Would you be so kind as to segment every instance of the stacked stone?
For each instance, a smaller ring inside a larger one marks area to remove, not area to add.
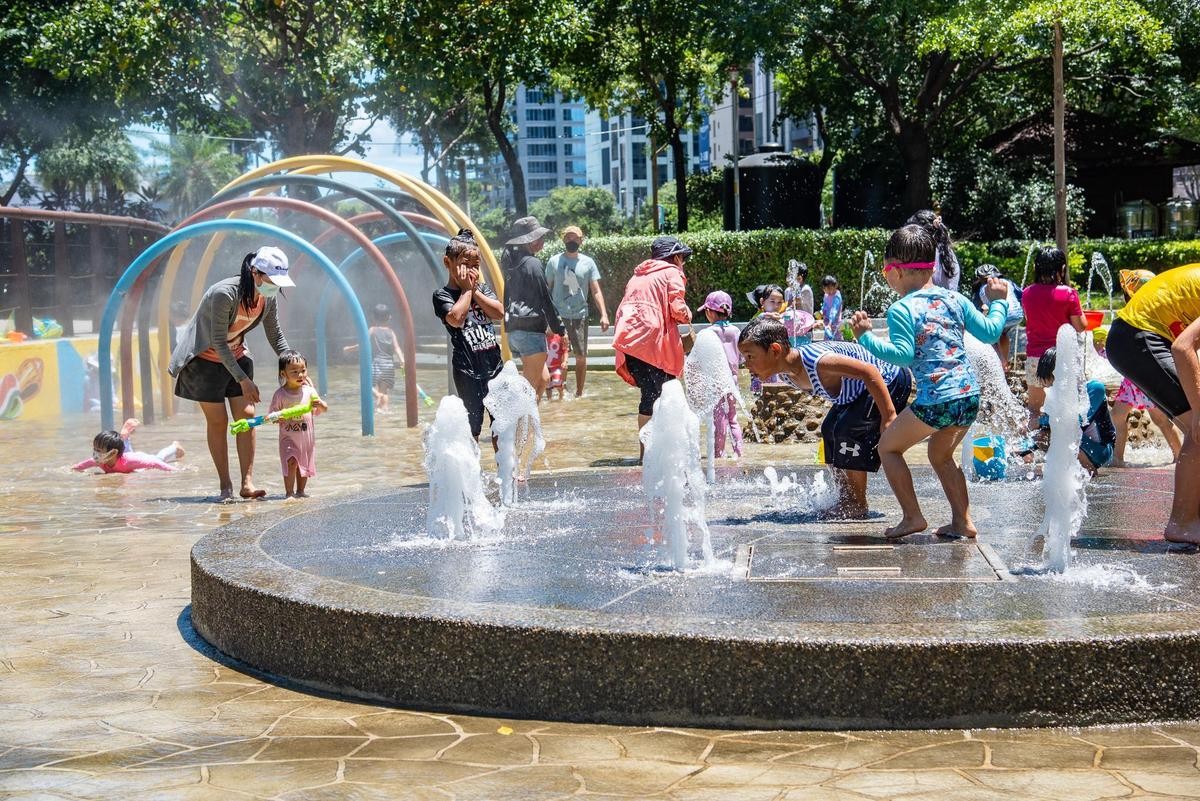
[[[751,408],[751,413],[759,432],[759,442],[777,443],[786,442],[817,442],[820,437],[820,426],[831,404],[809,392],[803,391],[784,384],[764,384],[762,393]],[[745,432],[750,439],[754,437],[753,430]]]

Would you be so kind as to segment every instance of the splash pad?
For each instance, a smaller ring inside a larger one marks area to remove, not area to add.
[[[417,708],[630,724],[835,728],[1078,725],[1189,718],[1200,715],[1200,615],[1193,598],[1197,567],[1194,557],[1169,554],[1159,535],[1171,487],[1169,470],[1102,473],[1089,488],[1089,516],[1073,543],[1073,568],[1064,576],[1012,574],[1040,562],[1039,545],[1028,540],[1042,509],[1041,486],[1030,481],[974,485],[970,492],[982,534],[979,541],[937,539],[928,533],[886,543],[879,533],[899,512],[880,475],[868,483],[872,520],[820,521],[816,468],[779,465],[773,487],[761,476],[721,467],[705,501],[714,562],[673,572],[646,534],[646,505],[637,469],[568,471],[534,476],[506,515],[503,532],[467,542],[431,538],[427,533],[428,488],[422,484],[383,494],[266,513],[208,535],[192,550],[192,621],[201,636],[244,665],[314,688]],[[927,502],[940,492],[931,470],[916,468],[917,492]]]

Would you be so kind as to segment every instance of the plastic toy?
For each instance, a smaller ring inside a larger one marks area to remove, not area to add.
[[[314,393],[307,402],[263,415],[233,421],[229,425],[230,434],[235,435],[246,432],[265,423],[275,423],[282,420],[299,418],[312,411],[314,404],[321,399]]]

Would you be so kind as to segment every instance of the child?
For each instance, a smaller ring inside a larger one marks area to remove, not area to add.
[[[305,404],[312,398],[312,411],[298,418],[275,420],[279,426],[279,447],[286,497],[308,498],[305,490],[308,478],[315,475],[315,416],[329,409],[327,404],[317,396],[307,377],[307,366],[305,358],[298,351],[288,350],[279,355],[279,376],[282,386],[274,393],[268,412],[275,412],[298,405]]]
[[[558,389],[558,400],[563,400],[564,384],[564,373],[566,365],[567,352],[564,346],[564,337],[558,334],[547,334],[546,338],[547,348],[547,361],[546,366],[549,376],[549,380],[547,385],[546,398],[550,399],[552,390]]]
[[[400,348],[396,334],[389,326],[391,315],[387,305],[382,303],[374,306],[372,310],[372,325],[369,330],[372,352],[372,390],[376,407],[381,414],[389,413],[389,394],[395,384],[395,358]],[[358,344],[347,345],[343,350],[348,353],[358,350]]]
[[[480,250],[469,229],[460,229],[458,234],[448,242],[443,261],[449,275],[448,285],[435,291],[432,297],[434,312],[443,323],[451,339],[453,379],[456,391],[466,407],[473,436],[477,439],[481,433],[484,411],[483,400],[488,391],[488,382],[499,374],[502,367],[500,346],[492,321],[504,318],[503,307],[490,287],[480,281]]]
[[[1038,360],[1047,348],[1055,345],[1058,329],[1067,322],[1079,332],[1085,331],[1086,327],[1078,293],[1067,284],[1067,260],[1062,251],[1053,247],[1044,247],[1035,255],[1035,282],[1024,289],[1021,300],[1026,322],[1026,355],[1025,374],[1027,389],[1027,405],[1031,422],[1037,420],[1045,400],[1045,394],[1036,377]]]
[[[847,342],[827,341],[808,344],[799,349],[789,348],[785,327],[776,321],[762,317],[748,324],[740,334],[738,345],[750,372],[762,375],[778,374],[784,381],[834,403],[821,425],[825,463],[831,466],[837,479],[840,493],[839,510],[846,517],[863,517],[868,512],[866,490],[867,472],[877,472],[880,466],[878,447],[880,436],[906,406],[913,382],[909,371],[871,356],[861,345]]]
[[[154,455],[139,452],[132,450],[131,435],[140,423],[136,418],[126,420],[120,432],[110,430],[101,432],[94,437],[93,444],[93,457],[73,466],[72,470],[81,471],[93,467],[98,467],[105,473],[131,473],[141,469],[156,469],[166,471],[175,471],[179,469],[169,464],[182,458],[185,452],[179,441],[174,441]]]
[[[822,315],[825,340],[843,340],[843,335],[841,329],[843,304],[838,282],[835,276],[826,275],[822,282],[824,294],[822,305]]]
[[[1123,378],[1115,399],[1111,412],[1116,431],[1116,438],[1112,467],[1126,467],[1124,456],[1128,438],[1128,417],[1133,409],[1145,410],[1154,424],[1159,428],[1173,454],[1173,462],[1178,460],[1181,445],[1181,441],[1170,418],[1149,400],[1142,391],[1127,378]],[[1127,304],[1131,299],[1134,293],[1155,276],[1149,270],[1120,270],[1119,280]],[[1097,338],[1097,347],[1102,345]]]
[[[982,264],[975,270],[976,280],[972,287],[977,308],[986,312],[989,304],[985,296],[985,286],[989,278],[997,278],[1004,282],[1008,293],[1005,300],[1008,309],[1005,324],[1000,340],[994,345],[1003,368],[1007,369],[1010,346],[1019,325],[1024,317],[1021,301],[1022,292],[992,264]]]
[[[963,346],[964,328],[988,345],[997,341],[1006,318],[1006,287],[999,279],[989,279],[986,294],[991,306],[985,319],[964,296],[934,285],[932,280],[936,251],[935,241],[923,227],[909,224],[893,232],[885,249],[884,278],[901,297],[887,309],[890,342],[872,335],[870,318],[865,311],[856,311],[850,324],[856,337],[871,355],[899,366],[911,366],[917,390],[916,399],[882,435],[879,446],[882,465],[903,512],[902,520],[884,533],[888,539],[923,531],[928,525],[921,512],[904,452],[929,437],[928,458],[941,483],[953,512],[951,523],[936,530],[939,536],[955,534],[973,538],[978,533],[970,516],[966,480],[954,460],[954,453],[979,411],[979,383]]]
[[[1083,432],[1080,442],[1078,458],[1082,466],[1094,475],[1100,467],[1107,466],[1112,462],[1117,435],[1113,420],[1110,414],[1105,386],[1102,382],[1094,379],[1087,382],[1086,389],[1089,406],[1086,418],[1080,421]],[[1044,351],[1038,362],[1037,376],[1043,387],[1053,386],[1056,361],[1056,346]],[[1051,434],[1048,417],[1042,414],[1037,428]]]
[[[757,319],[761,314],[777,320],[782,320],[782,314],[785,308],[785,296],[782,288],[776,285],[759,285],[752,292],[747,293],[747,297],[758,310],[751,320]],[[757,396],[762,392],[763,379],[751,374],[750,391]],[[773,377],[768,377],[766,382],[773,382]]]
[[[718,290],[708,294],[704,303],[697,311],[703,311],[722,343],[735,385],[741,360],[738,348],[738,328],[731,323],[732,298],[728,293]],[[724,457],[726,437],[728,432],[734,457],[741,458],[743,435],[737,417],[737,402],[732,394],[727,394],[713,410],[714,439],[714,456]]]
[[[788,269],[788,286],[784,295],[785,304],[790,308],[798,308],[813,315],[815,309],[812,288],[807,282],[808,266],[804,263],[791,258]]]

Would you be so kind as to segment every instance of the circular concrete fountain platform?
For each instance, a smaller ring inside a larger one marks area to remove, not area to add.
[[[863,521],[825,522],[790,510],[807,506],[809,492],[793,492],[783,511],[772,510],[767,489],[735,471],[721,472],[707,511],[720,566],[681,575],[656,569],[653,549],[643,543],[645,520],[637,470],[570,472],[535,477],[499,539],[473,543],[437,543],[424,538],[425,486],[337,502],[297,502],[216,531],[199,541],[192,552],[192,624],[215,647],[247,665],[316,688],[419,708],[632,724],[831,728],[1074,725],[1200,717],[1200,555],[1172,552],[1158,536],[1170,497],[1169,470],[1109,471],[1091,485],[1089,517],[1075,547],[1075,569],[1065,578],[1021,574],[1039,560],[1028,539],[1042,517],[1040,484],[1014,483],[971,486],[981,536],[978,542],[918,536],[888,544],[878,534],[898,510],[880,476],[871,478],[872,506],[885,515]],[[934,526],[947,522],[935,479],[918,470],[918,491]],[[803,486],[812,482],[812,468],[797,471]]]

